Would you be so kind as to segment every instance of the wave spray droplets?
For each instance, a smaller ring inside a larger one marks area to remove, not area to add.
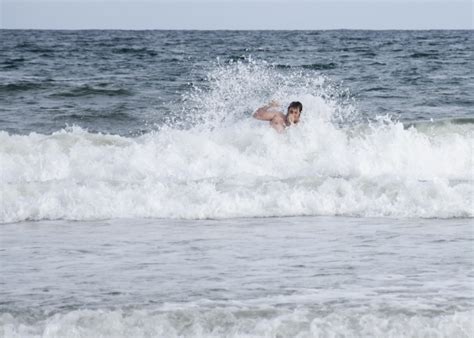
[[[185,95],[179,115],[173,116],[155,132],[134,138],[91,133],[76,127],[46,135],[32,133],[24,136],[0,132],[1,222],[49,219],[67,219],[76,220],[131,217],[187,218],[191,219],[304,215],[386,216],[401,217],[473,217],[472,150],[473,140],[472,125],[433,124],[419,128],[404,128],[402,123],[382,118],[362,125],[350,105],[337,98],[337,90],[328,85],[326,80],[312,73],[281,70],[261,63],[245,62],[217,66],[209,75],[206,88],[195,89]],[[300,100],[304,107],[301,124],[280,135],[264,123],[251,119],[251,111],[271,99],[278,99],[283,105],[292,100]]]

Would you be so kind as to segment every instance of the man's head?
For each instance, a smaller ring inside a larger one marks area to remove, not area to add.
[[[295,124],[299,122],[300,115],[302,111],[303,107],[302,105],[299,101],[295,101],[290,103],[287,110],[287,116],[286,114],[287,119],[290,124]]]

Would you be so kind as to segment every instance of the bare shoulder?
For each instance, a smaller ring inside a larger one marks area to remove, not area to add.
[[[279,112],[277,112],[271,121],[273,123],[284,123],[285,121],[285,115],[283,113]]]
[[[270,122],[270,125],[276,130],[281,133],[282,132],[283,132],[286,126],[285,123],[285,115],[284,115],[281,113],[277,113]]]

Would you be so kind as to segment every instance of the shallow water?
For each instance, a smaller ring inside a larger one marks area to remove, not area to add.
[[[406,220],[382,218],[298,217],[280,218],[186,221],[131,219],[85,222],[39,222],[2,225],[2,260],[1,317],[3,335],[14,336],[113,336],[253,336],[257,335],[276,336],[404,336],[467,337],[474,332],[471,319],[474,300],[473,275],[473,224],[471,219],[441,220]]]

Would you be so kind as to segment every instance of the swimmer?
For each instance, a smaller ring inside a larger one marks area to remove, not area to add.
[[[286,115],[276,109],[279,105],[277,101],[272,101],[266,105],[259,108],[254,112],[253,117],[259,120],[265,121],[269,121],[271,126],[280,133],[284,131],[288,127],[299,122],[300,117],[303,107],[301,103],[297,101],[291,102],[287,109]]]

